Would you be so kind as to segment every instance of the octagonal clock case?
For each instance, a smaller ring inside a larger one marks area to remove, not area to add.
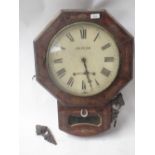
[[[68,133],[79,136],[87,136],[94,135],[109,129],[113,121],[115,126],[120,107],[124,104],[122,96],[119,92],[132,78],[132,69],[134,45],[134,38],[104,10],[102,11],[87,11],[67,10],[63,10],[55,20],[51,22],[37,38],[34,42],[36,77],[37,81],[53,95],[57,99],[58,111],[59,128]]]

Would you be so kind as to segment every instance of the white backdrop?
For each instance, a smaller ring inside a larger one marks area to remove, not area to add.
[[[118,119],[117,127],[106,132],[93,137],[83,138],[72,136],[67,134],[63,132],[58,129],[57,108],[56,99],[50,95],[47,91],[34,80],[32,80],[32,77],[35,73],[34,60],[33,41],[37,36],[50,21],[59,13],[61,9],[91,9],[95,10],[100,9],[105,9],[113,16],[134,36],[134,0],[20,0],[20,116],[20,155],[74,155],[89,155],[104,155],[134,155],[134,78],[122,91],[126,105],[122,109]],[[35,131],[35,124],[41,124],[49,126],[53,133],[55,137],[58,144],[59,145],[55,146],[43,140],[43,138],[36,136]]]

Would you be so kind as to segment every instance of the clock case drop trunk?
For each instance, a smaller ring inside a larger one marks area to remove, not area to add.
[[[105,106],[93,107],[70,107],[64,106],[63,102],[57,101],[58,106],[58,110],[59,128],[62,130],[68,133],[79,136],[90,136],[95,135],[101,132],[108,130],[113,122],[115,128],[120,108],[124,105],[124,101],[122,95],[123,94],[119,94]],[[81,113],[83,111],[87,112],[87,116],[82,116]]]

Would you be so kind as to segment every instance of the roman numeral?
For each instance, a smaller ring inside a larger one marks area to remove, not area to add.
[[[59,78],[61,78],[66,74],[66,70],[63,68],[59,70],[56,72],[56,73]]]
[[[81,39],[86,39],[87,34],[87,30],[85,29],[80,29]]]
[[[104,62],[113,62],[114,61],[114,57],[105,57],[104,60]]]
[[[66,50],[66,48],[62,46],[61,47],[62,50]]]
[[[96,41],[99,36],[100,33],[98,32],[94,39],[94,43]]]
[[[74,40],[73,36],[69,33],[66,34],[66,35],[68,39],[72,42],[74,41]]]
[[[56,60],[55,58],[54,63],[62,63],[63,61],[63,59],[61,58],[57,59]]]
[[[101,71],[101,73],[107,77],[110,75],[111,71],[105,68],[104,67]]]
[[[84,80],[82,80],[82,90],[86,90],[86,82],[85,84]]]
[[[101,47],[102,49],[103,50],[107,49],[108,48],[112,46],[110,45],[112,44],[108,43]]]
[[[68,86],[72,87],[72,86],[74,82],[74,78],[72,77],[70,77],[67,83]]]
[[[99,86],[100,85],[98,81],[95,79],[96,84]]]

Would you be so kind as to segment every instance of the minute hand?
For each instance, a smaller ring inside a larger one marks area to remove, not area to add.
[[[86,58],[82,58],[81,60],[83,63],[85,68],[85,72],[84,72],[86,75],[88,82],[90,86],[91,89],[92,87],[92,85],[91,80],[89,76],[89,72],[86,64]]]

